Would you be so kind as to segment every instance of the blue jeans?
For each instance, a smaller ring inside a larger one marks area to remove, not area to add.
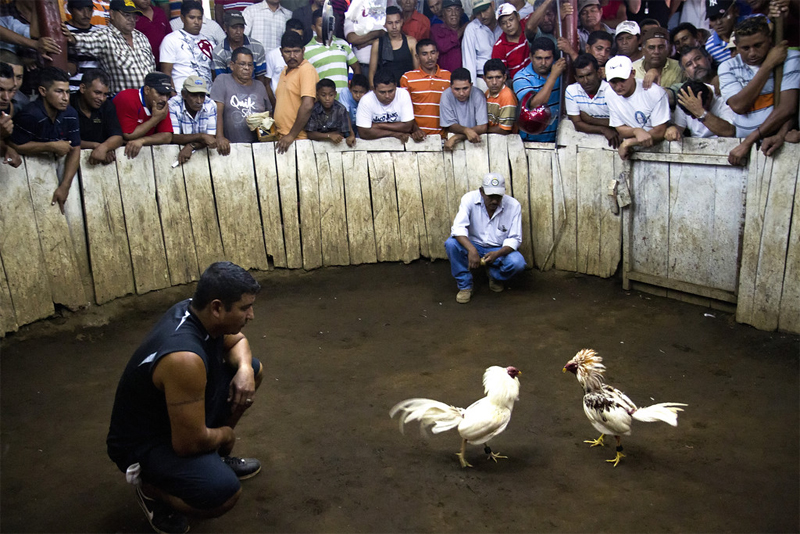
[[[473,278],[469,268],[468,255],[467,249],[460,244],[455,237],[450,236],[446,241],[445,246],[446,252],[451,265],[451,272],[457,282],[458,290],[471,289],[473,285]],[[492,279],[500,281],[508,280],[526,268],[526,263],[522,255],[517,250],[498,258],[491,264],[487,266]],[[481,257],[489,252],[497,250],[503,247],[485,247],[472,242]]]

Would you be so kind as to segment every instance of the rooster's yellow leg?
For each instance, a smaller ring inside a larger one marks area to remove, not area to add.
[[[617,443],[616,451],[616,455],[614,459],[606,460],[606,462],[612,463],[615,468],[620,461],[620,460],[626,456],[622,452],[623,448],[621,444],[621,439],[619,436],[615,436]]]
[[[588,443],[591,444],[591,447],[600,446],[604,446],[604,434],[601,434],[598,439],[592,440],[585,440],[584,443]]]
[[[493,452],[487,444],[485,444],[484,447],[484,451],[488,456],[488,458],[494,460],[496,464],[497,463],[497,459],[506,459],[509,457]]]
[[[462,468],[469,467],[473,466],[467,462],[465,458],[465,453],[467,441],[466,439],[462,439],[462,444],[460,452],[455,454],[459,459],[460,464]]]

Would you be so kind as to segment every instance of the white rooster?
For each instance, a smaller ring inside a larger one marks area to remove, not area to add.
[[[583,404],[584,412],[592,424],[601,434],[598,439],[584,441],[592,446],[604,445],[603,440],[604,434],[613,434],[617,440],[616,457],[605,461],[613,463],[615,467],[624,456],[622,452],[621,435],[631,435],[631,420],[646,422],[662,421],[676,427],[678,414],[686,404],[670,402],[639,408],[621,391],[605,383],[604,377],[605,367],[602,363],[602,359],[593,349],[582,349],[564,367],[562,372],[570,371],[576,375],[578,381],[584,390]]]
[[[400,431],[403,432],[404,424],[419,419],[421,430],[432,425],[431,431],[436,434],[457,428],[462,440],[461,450],[457,455],[462,467],[472,467],[465,459],[466,443],[479,445],[484,444],[484,452],[496,462],[498,458],[507,458],[491,451],[486,442],[504,431],[510,420],[515,401],[519,399],[519,379],[516,377],[522,373],[513,366],[505,367],[494,366],[487,368],[483,376],[483,382],[485,397],[475,402],[466,409],[452,406],[432,399],[414,398],[405,400],[397,404],[391,409],[389,414],[392,418],[399,412]]]

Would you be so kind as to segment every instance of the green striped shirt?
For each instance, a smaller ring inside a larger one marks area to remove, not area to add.
[[[339,38],[334,38],[330,46],[321,45],[315,36],[305,48],[304,58],[316,68],[320,79],[328,78],[336,84],[337,98],[340,92],[348,86],[348,66],[357,63],[357,58],[347,42]]]

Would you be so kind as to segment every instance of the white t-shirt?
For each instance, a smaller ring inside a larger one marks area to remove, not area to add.
[[[367,45],[363,47],[359,48],[351,44],[351,47],[359,63],[365,64],[369,64],[370,62],[371,49],[372,45]],[[350,33],[355,32],[355,22],[349,19],[345,19],[344,26],[344,30],[345,38]]]
[[[215,46],[221,46],[227,35],[219,24],[213,20],[203,17],[203,23],[200,31],[200,35],[206,38]],[[170,26],[173,31],[180,31],[183,27],[183,23],[178,16],[170,21]]]
[[[413,104],[410,96],[406,89],[397,87],[394,100],[390,104],[385,106],[379,102],[374,92],[370,90],[360,101],[358,106],[356,123],[358,127],[371,128],[374,123],[392,123],[407,122],[414,119]]]
[[[281,72],[286,66],[286,64],[281,53],[280,48],[276,48],[267,52],[265,61],[266,67],[266,77],[271,80],[271,87],[274,95],[277,88]]]
[[[183,30],[179,30],[165,36],[160,47],[160,62],[173,64],[172,77],[175,90],[180,92],[184,81],[189,75],[198,75],[204,77],[210,86],[212,82],[211,76],[213,44],[201,35],[192,35]]]
[[[641,128],[648,132],[656,126],[669,122],[670,118],[670,110],[666,91],[655,83],[647,91],[643,88],[641,79],[635,79],[636,88],[633,94],[627,98],[619,95],[612,90],[606,92],[606,100],[609,110],[609,126],[614,127],[625,125],[634,128]]]
[[[601,80],[601,84],[593,98],[589,96],[579,83],[574,83],[568,86],[565,93],[565,102],[566,112],[568,116],[579,116],[582,111],[595,118],[602,119],[609,119],[609,111],[606,99],[606,95],[613,90],[605,80]]]
[[[693,116],[684,112],[679,106],[676,106],[674,113],[674,124],[681,130],[688,128],[692,137],[703,138],[717,138],[718,136],[711,131],[701,122]],[[732,125],[734,124],[734,116],[735,114],[723,99],[714,95],[712,98],[711,108],[709,112]],[[710,91],[714,94],[714,87],[708,86]]]

